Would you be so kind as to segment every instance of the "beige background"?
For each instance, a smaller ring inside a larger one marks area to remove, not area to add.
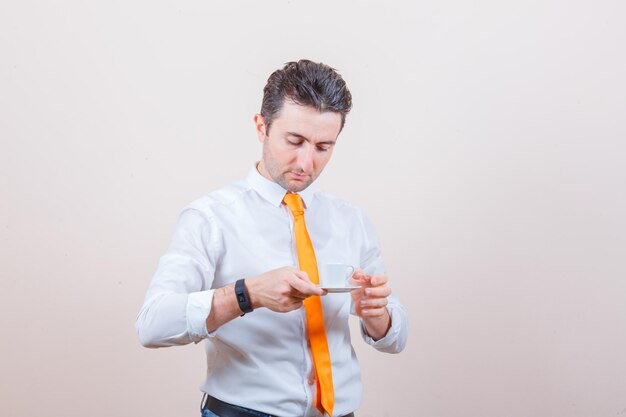
[[[139,346],[133,324],[158,258],[169,243],[177,213],[188,201],[244,175],[260,153],[250,117],[260,108],[262,88],[269,73],[287,61],[304,57],[329,63],[341,71],[353,92],[355,105],[330,165],[320,180],[322,187],[362,206],[378,228],[394,291],[405,302],[411,319],[408,349],[396,356],[377,354],[356,340],[364,372],[365,398],[358,417],[539,416],[626,416],[626,60],[626,7],[624,1],[417,1],[395,2],[347,1],[58,1],[0,2],[0,413],[4,416],[195,416],[205,364],[201,346],[148,350]]]

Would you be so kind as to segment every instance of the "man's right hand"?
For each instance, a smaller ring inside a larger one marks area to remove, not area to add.
[[[283,267],[262,274],[258,276],[247,278],[245,284],[249,294],[253,308],[265,307],[273,311],[280,312],[288,312],[302,307],[304,300],[311,296],[318,296],[325,295],[326,291],[320,288],[311,282],[306,272],[290,267]]]
[[[288,312],[302,307],[304,299],[316,295],[325,295],[326,291],[321,289],[310,281],[306,273],[291,267],[284,267],[261,274],[258,276],[246,278],[245,284],[253,309],[264,307],[276,312]],[[237,302],[233,283],[217,289],[214,293],[211,310],[206,320],[206,327],[208,332],[212,332],[222,325],[241,315],[241,311]]]

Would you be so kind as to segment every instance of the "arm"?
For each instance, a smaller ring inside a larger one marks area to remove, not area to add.
[[[187,344],[198,341],[207,336],[204,322],[211,309],[214,290],[210,288],[213,281],[219,241],[218,231],[209,218],[205,217],[201,211],[187,207],[179,216],[171,243],[167,251],[161,258],[147,291],[143,305],[136,319],[136,328],[141,344],[147,347],[161,347]]]
[[[313,295],[324,295],[325,291],[311,283],[306,273],[290,267],[283,267],[257,276],[246,279],[245,283],[253,309],[264,307],[276,312],[288,312],[302,307],[304,299]],[[230,284],[215,291],[213,297],[213,307],[206,320],[206,327],[210,332],[222,325],[236,318],[242,314],[237,301],[234,289],[234,284]]]
[[[196,209],[186,209],[181,213],[170,247],[161,260],[147,292],[144,304],[137,317],[136,326],[140,341],[145,347],[163,347],[196,343],[207,337],[220,326],[240,316],[241,312],[234,293],[234,283],[215,289],[210,289],[213,279],[221,245],[219,231],[212,221]],[[246,284],[253,308],[265,307],[278,312],[285,312],[301,307],[304,299],[312,295],[323,295],[324,291],[312,284],[305,273],[290,267],[284,267],[247,279]]]
[[[391,290],[388,284],[388,279],[384,272],[385,268],[383,264],[378,239],[372,225],[363,213],[361,213],[360,220],[361,229],[363,240],[361,251],[361,265],[364,270],[357,270],[352,279],[364,288],[352,292],[353,304],[353,311],[361,320],[361,333],[364,340],[378,350],[389,353],[398,353],[404,349],[408,335],[408,327],[407,316],[403,306],[395,296],[391,294]]]
[[[361,333],[364,340],[378,350],[387,353],[399,353],[405,348],[408,331],[406,312],[397,299],[391,295],[391,291],[387,284],[388,280],[386,275],[366,275],[359,269],[352,278],[355,283],[363,286],[363,288],[352,292],[355,314],[361,318]]]
[[[351,292],[355,308],[356,315],[360,317],[365,331],[375,342],[386,336],[391,326],[391,317],[386,307],[388,303],[387,297],[391,294],[390,288],[386,285],[388,280],[385,275],[366,275],[361,270],[357,270],[352,279],[354,283],[364,288]]]

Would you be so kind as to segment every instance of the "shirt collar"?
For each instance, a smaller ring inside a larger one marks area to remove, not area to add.
[[[280,207],[283,199],[287,191],[278,184],[266,178],[259,173],[257,168],[257,164],[256,162],[245,179],[259,195],[276,207]],[[317,188],[313,183],[306,188],[298,193],[302,198],[306,207],[308,208],[312,202],[317,191]]]

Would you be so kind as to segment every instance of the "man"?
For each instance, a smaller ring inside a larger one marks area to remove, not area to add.
[[[202,407],[202,416],[353,416],[361,401],[362,388],[358,363],[350,341],[348,318],[350,313],[360,316],[362,338],[379,351],[393,353],[400,352],[406,343],[407,331],[406,314],[388,286],[377,240],[370,224],[359,209],[333,196],[318,191],[313,184],[328,162],[351,107],[351,96],[343,79],[335,70],[323,64],[303,60],[289,63],[271,75],[265,87],[261,113],[254,116],[256,132],[263,148],[262,157],[245,179],[200,198],[185,208],[180,215],[171,246],[161,259],[136,322],[141,343],[148,347],[182,345],[206,339],[207,377],[201,388],[206,397]],[[351,283],[361,287],[351,292],[329,294],[318,285],[318,265],[337,263],[358,266]]]

